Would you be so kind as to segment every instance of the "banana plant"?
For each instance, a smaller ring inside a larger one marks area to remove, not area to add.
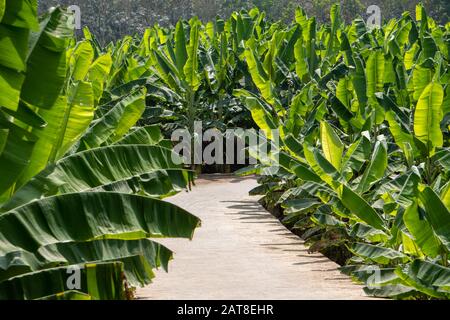
[[[283,222],[303,231],[313,250],[325,252],[331,247],[343,247],[349,256],[342,270],[366,285],[367,295],[398,298],[425,297],[448,299],[450,278],[447,235],[450,218],[448,202],[449,178],[448,154],[449,140],[444,129],[447,125],[449,76],[447,30],[428,17],[419,4],[415,21],[408,12],[378,29],[370,29],[358,18],[348,27],[340,20],[338,6],[331,8],[331,26],[319,26],[299,8],[296,13],[296,23],[291,29],[301,30],[294,38],[293,60],[285,68],[294,73],[293,88],[286,90],[274,76],[278,69],[271,61],[279,55],[280,41],[276,31],[267,45],[251,40],[247,43],[246,58],[257,92],[238,90],[234,93],[245,102],[256,123],[262,130],[281,130],[279,165],[281,169],[276,176],[261,178],[262,186],[253,192],[263,194],[272,205],[281,205],[285,214]]]
[[[449,240],[449,193],[450,25],[438,25],[419,4],[414,15],[408,12],[376,29],[369,26],[359,17],[346,26],[338,4],[330,8],[330,24],[320,24],[298,7],[292,25],[269,21],[258,9],[233,13],[228,19],[203,23],[196,19],[178,22],[175,28],[152,27],[141,36],[127,36],[102,48],[87,28],[82,41],[76,41],[66,24],[67,16],[59,8],[38,19],[36,13],[36,1],[0,0],[0,87],[3,94],[0,98],[0,168],[4,168],[0,182],[0,250],[4,263],[0,265],[0,299],[127,299],[128,286],[145,285],[153,278],[152,268],[166,267],[172,252],[148,238],[170,236],[191,238],[199,220],[162,199],[189,186],[193,175],[172,162],[171,142],[163,138],[175,128],[193,129],[196,119],[224,131],[228,126],[259,127],[267,133],[267,143],[271,143],[273,130],[281,131],[277,174],[261,177],[260,186],[251,192],[263,195],[267,206],[282,208],[284,223],[301,231],[312,251],[339,252],[343,271],[365,285],[366,294],[383,297],[448,299],[450,295]],[[73,290],[64,286],[65,273],[75,267],[80,269],[82,290]],[[241,173],[270,173],[272,165],[262,159],[260,164]]]
[[[68,16],[58,7],[37,20],[37,1],[8,0],[0,2],[0,25],[2,54],[0,59],[1,87],[8,98],[0,101],[1,137],[0,160],[1,170],[0,197],[0,299],[126,299],[131,297],[130,287],[149,284],[154,276],[153,269],[161,267],[166,268],[173,255],[170,250],[150,239],[165,237],[180,237],[192,239],[194,231],[200,224],[199,219],[184,210],[160,199],[185,189],[193,176],[174,163],[170,147],[157,126],[134,128],[145,110],[146,90],[144,86],[115,101],[112,108],[102,115],[100,103],[113,67],[113,57],[110,52],[98,54],[89,40],[74,43],[72,31],[67,28]],[[68,276],[74,270],[79,270],[78,288],[69,287]]]

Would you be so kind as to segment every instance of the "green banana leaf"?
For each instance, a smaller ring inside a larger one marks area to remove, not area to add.
[[[383,231],[386,229],[385,224],[383,220],[377,212],[361,197],[356,193],[346,186],[342,184],[340,192],[340,199],[345,207],[349,209],[353,214],[373,228]]]
[[[432,297],[439,298],[444,298],[448,299],[450,296],[450,269],[430,262],[420,260],[416,260],[411,263],[403,267],[399,266],[396,271],[397,275],[408,285],[415,288],[416,290],[424,293]]]
[[[425,208],[426,213],[426,217],[434,231],[434,232],[442,243],[446,246],[448,251],[450,248],[450,212],[444,204],[436,193],[429,187],[425,187],[424,190],[419,193],[419,198]]]
[[[176,65],[180,74],[183,74],[185,65],[188,60],[188,56],[185,34],[183,23],[182,21],[179,21],[176,26],[175,33],[175,49]]]
[[[388,162],[387,146],[385,141],[377,141],[371,160],[365,171],[359,184],[357,188],[357,191],[362,194],[366,192],[370,189],[372,185],[381,179],[384,175],[387,168]]]
[[[95,60],[89,68],[88,75],[88,79],[92,84],[94,92],[94,100],[97,105],[103,94],[104,88],[109,74],[111,70],[112,64],[112,59],[110,54],[106,53]]]
[[[71,76],[74,81],[83,81],[85,80],[94,59],[94,55],[95,55],[93,47],[89,41],[80,41],[77,45],[73,50],[72,54],[70,58],[70,62]]]
[[[23,0],[11,1],[7,0],[0,3],[0,8],[3,7],[3,9],[0,9],[0,20],[2,24],[10,25],[19,28],[23,28],[30,29],[34,31],[39,30],[39,24],[37,16],[37,0]]]
[[[30,105],[45,109],[51,108],[58,98],[65,83],[67,66],[66,60],[66,50],[69,40],[73,35],[73,31],[69,28],[67,23],[68,15],[64,14],[61,9],[57,8],[45,18],[44,23],[41,23],[42,29],[39,34],[34,43],[30,43],[30,48],[29,55],[27,59],[27,70],[21,93],[21,99]]]
[[[59,194],[87,191],[109,186],[115,183],[124,181],[132,186],[134,190],[139,190],[139,180],[131,180],[131,179],[145,175],[151,172],[163,169],[181,169],[172,162],[173,151],[158,146],[136,145],[115,145],[90,150],[72,155],[62,159],[37,175],[17,192],[10,201],[3,206],[1,211],[6,211],[34,200]]]
[[[441,249],[441,243],[438,238],[435,234],[430,224],[427,220],[425,216],[419,210],[417,203],[413,203],[405,212],[403,219],[408,230],[414,238],[414,241],[425,254],[430,257],[433,258],[437,257],[440,253]]]
[[[198,20],[194,19],[191,25],[190,39],[188,49],[188,59],[185,64],[183,68],[184,73],[186,81],[191,89],[194,93],[199,87],[201,83],[199,78],[198,69],[199,65],[198,60],[199,34],[199,30],[200,28]]]
[[[436,147],[442,147],[443,143],[443,136],[440,128],[440,124],[443,118],[442,106],[444,93],[442,85],[438,83],[432,82],[425,88],[420,96],[414,115],[414,131],[417,139],[427,146],[428,152],[432,156]]]
[[[353,253],[359,256],[374,262],[384,265],[391,264],[392,260],[396,260],[405,262],[408,260],[407,256],[400,252],[389,248],[378,246],[362,243],[357,243],[350,249]]]
[[[33,253],[20,251],[10,252],[2,257],[3,261],[0,270],[0,282],[19,275],[55,267],[102,261],[115,261],[122,262],[125,268],[125,272],[129,283],[134,286],[141,286],[149,284],[154,275],[151,269],[162,267],[167,271],[169,261],[172,259],[172,252],[163,246],[157,243],[147,239],[126,241],[122,240],[113,240],[99,240],[84,242],[72,242],[58,243],[42,247],[37,251]],[[137,268],[135,273],[134,268],[135,264],[144,266],[144,268]]]
[[[131,144],[154,145],[158,145],[165,139],[161,132],[159,125],[152,125],[150,126],[140,127],[132,130],[120,140],[115,143],[117,144],[124,145]]]
[[[118,103],[102,117],[94,122],[81,139],[82,150],[85,148],[92,148],[99,147],[110,139],[115,142],[121,139],[136,123],[142,115],[145,109],[145,90],[138,90],[137,92],[133,93],[126,97]]]
[[[39,200],[9,211],[0,215],[0,240],[2,244],[0,248],[2,256],[18,251],[34,252],[45,246],[67,242],[80,242],[105,239],[130,240],[137,240],[152,237],[176,237],[192,239],[195,228],[199,226],[200,220],[177,206],[159,200],[141,196],[107,192],[87,192],[89,193],[66,194]]]
[[[46,299],[52,296],[59,295],[63,292],[67,291],[68,274],[70,269],[66,267],[49,269],[19,276],[0,283],[0,300],[23,300]],[[123,264],[119,262],[113,262],[111,263],[103,263],[89,264],[78,266],[80,269],[80,283],[83,297],[89,296],[96,300],[119,300],[124,299]]]
[[[47,110],[43,109],[39,111],[39,115],[49,124],[43,129],[31,130],[39,139],[30,160],[30,164],[19,181],[20,186],[27,182],[34,176],[56,160],[61,158],[78,140],[82,134],[86,131],[94,117],[94,111],[93,90],[91,84],[86,82],[79,82],[71,88],[68,97],[61,96],[52,108]]]
[[[344,150],[344,146],[339,137],[332,128],[327,122],[323,121],[320,125],[321,131],[321,139],[322,149],[326,159],[339,171],[341,169],[341,165],[342,155]]]

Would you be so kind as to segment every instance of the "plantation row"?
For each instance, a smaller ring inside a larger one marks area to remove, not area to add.
[[[279,154],[279,165],[284,169],[276,176],[261,178],[262,185],[252,193],[263,193],[266,206],[283,208],[285,224],[304,232],[303,237],[309,241],[312,251],[333,252],[351,256],[341,270],[364,284],[366,293],[374,296],[400,298],[434,298],[445,299],[450,297],[450,272],[449,264],[450,234],[449,130],[450,118],[450,24],[438,27],[419,4],[415,19],[407,12],[399,20],[391,20],[380,29],[369,30],[358,18],[349,27],[341,24],[338,5],[331,8],[331,26],[316,26],[314,18],[308,18],[301,9],[297,11],[296,24],[288,29],[280,29],[275,25],[258,39],[254,34],[247,40],[244,55],[257,90],[238,90],[234,93],[243,98],[260,128],[268,130],[280,129],[283,144]]]
[[[415,17],[407,13],[380,28],[369,29],[363,20],[356,18],[350,26],[342,22],[337,4],[331,9],[331,25],[318,25],[299,8],[292,26],[268,22],[258,9],[233,14],[228,20],[218,20],[204,24],[195,18],[179,22],[173,30],[154,26],[142,36],[130,36],[102,48],[88,30],[84,30],[85,39],[77,42],[67,24],[68,16],[59,8],[38,19],[36,15],[36,1],[0,0],[0,282],[0,299],[130,299],[131,287],[150,283],[153,268],[169,264],[171,251],[149,239],[156,237],[191,237],[200,220],[181,209],[160,200],[190,186],[193,174],[172,162],[171,142],[165,139],[176,128],[188,128],[192,133],[197,119],[218,130],[239,127],[281,131],[278,174],[259,178],[262,185],[252,192],[262,194],[268,208],[283,207],[284,223],[302,232],[313,250],[343,254],[346,265],[342,270],[364,285],[368,295],[397,298],[450,298],[449,252],[450,248],[449,116],[450,106],[450,25],[438,26],[419,5]],[[75,265],[81,270],[82,288],[68,288],[66,279]],[[245,174],[268,172],[262,163],[239,172]]]
[[[134,127],[146,109],[146,87],[128,88],[113,84],[113,75],[122,62],[121,54],[98,53],[88,40],[76,43],[68,23],[69,16],[59,8],[37,20],[36,1],[4,0],[0,2],[0,171],[0,299],[123,299],[133,297],[132,287],[149,284],[154,275],[152,269],[162,266],[165,270],[173,255],[170,250],[149,238],[178,237],[192,238],[195,229],[200,223],[199,219],[178,207],[160,200],[190,186],[192,174],[172,162],[171,141],[166,141],[157,126]]]

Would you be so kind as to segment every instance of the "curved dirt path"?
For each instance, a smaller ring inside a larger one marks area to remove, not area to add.
[[[180,194],[168,200],[188,210],[202,219],[202,227],[197,230],[193,241],[178,239],[164,239],[159,241],[175,251],[175,258],[169,265],[169,274],[158,270],[153,284],[136,292],[139,299],[186,300],[210,300],[223,299],[227,300],[306,299],[366,299],[360,286],[353,284],[350,279],[337,270],[338,265],[320,254],[309,254],[302,241],[288,230],[257,202],[258,197],[249,197],[248,192],[258,184],[254,178],[244,178],[213,176],[198,180],[192,192]]]

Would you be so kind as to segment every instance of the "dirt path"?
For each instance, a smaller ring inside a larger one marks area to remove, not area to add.
[[[214,176],[200,179],[192,192],[179,194],[169,200],[202,218],[202,227],[198,229],[192,242],[179,239],[165,239],[160,241],[175,251],[175,259],[171,262],[169,274],[159,270],[153,284],[137,291],[137,297],[144,299],[183,299],[187,300],[200,299],[204,300],[217,299],[257,300],[276,299],[365,299],[362,289],[337,270],[337,265],[320,254],[309,254],[302,241],[288,230],[276,219],[259,205],[256,198],[248,195],[248,191],[257,185],[256,180]]]

